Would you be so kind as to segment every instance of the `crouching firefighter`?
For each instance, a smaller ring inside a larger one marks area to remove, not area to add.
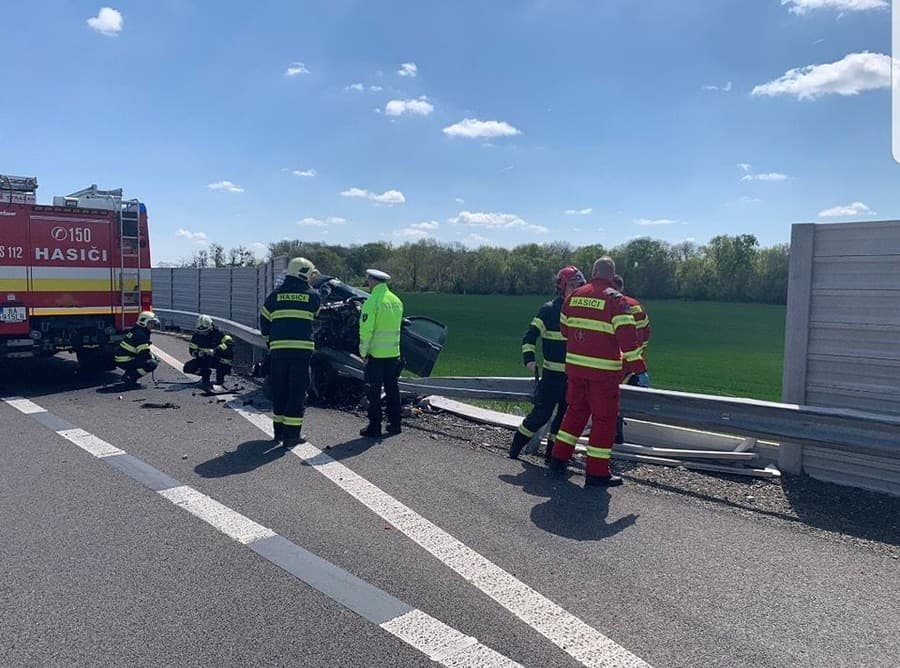
[[[158,326],[159,322],[154,313],[150,311],[143,311],[138,316],[135,326],[130,329],[119,344],[114,360],[116,366],[124,371],[123,382],[130,386],[137,386],[141,377],[154,371],[158,366],[158,361],[151,351],[151,327]]]
[[[560,331],[560,320],[561,310],[567,297],[586,282],[580,270],[573,266],[566,266],[556,274],[556,298],[543,304],[529,326],[522,340],[523,364],[537,376],[536,353],[536,342],[540,337],[542,354],[541,375],[535,392],[533,407],[517,430],[509,449],[509,458],[517,458],[524,447],[538,431],[553,417],[544,458],[549,460],[552,449],[566,410],[566,379],[565,370],[566,342]]]
[[[317,291],[310,287],[310,283],[318,274],[312,262],[306,258],[298,257],[290,260],[284,282],[266,298],[260,314],[260,330],[268,343],[270,370],[269,380],[272,394],[274,439],[281,442],[286,447],[292,447],[306,440],[301,436],[306,397],[310,382],[310,360],[314,352],[313,321],[320,307],[320,297]]]
[[[224,385],[225,377],[231,372],[234,354],[234,346],[232,337],[218,329],[209,315],[200,315],[197,320],[195,332],[191,340],[189,351],[192,358],[183,366],[183,374],[199,375],[204,386],[209,387],[211,374],[216,371],[216,385]]]

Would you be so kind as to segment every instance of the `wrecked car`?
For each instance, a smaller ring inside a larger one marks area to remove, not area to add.
[[[368,292],[351,286],[332,276],[321,275],[312,281],[312,287],[318,290],[322,299],[322,306],[313,324],[313,336],[317,347],[311,362],[311,400],[336,401],[347,394],[347,379],[363,380],[364,361],[359,355],[359,324],[361,305],[369,296]],[[446,340],[447,326],[437,321],[423,316],[408,316],[403,319],[400,345],[404,371],[425,378],[431,374]],[[261,369],[257,375],[267,375],[267,369]]]

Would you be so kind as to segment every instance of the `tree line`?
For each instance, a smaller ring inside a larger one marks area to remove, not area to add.
[[[425,240],[395,246],[384,242],[347,246],[284,239],[269,245],[269,256],[304,256],[313,261],[322,273],[338,277],[350,284],[363,285],[367,268],[376,267],[392,274],[392,284],[401,292],[430,291],[463,294],[501,294],[520,295],[553,293],[555,272],[567,264],[576,264],[588,277],[594,259],[604,255],[611,256],[624,279],[627,292],[644,299],[680,299],[785,304],[787,292],[789,244],[761,247],[753,234],[715,236],[704,246],[689,242],[673,244],[650,238],[638,238],[610,249],[598,244],[576,247],[567,243],[525,244],[511,249],[485,246],[476,248]],[[227,251],[214,243],[208,251],[201,251],[183,266],[249,266],[254,262],[252,253],[243,248]]]

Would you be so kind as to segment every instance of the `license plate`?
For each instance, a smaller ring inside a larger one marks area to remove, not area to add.
[[[26,320],[26,307],[0,307],[0,322],[7,323],[20,323]]]

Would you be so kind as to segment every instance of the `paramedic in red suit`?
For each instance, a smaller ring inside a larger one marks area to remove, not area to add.
[[[603,257],[594,262],[590,283],[571,294],[563,306],[559,332],[566,338],[566,373],[568,380],[567,399],[568,407],[552,451],[551,467],[561,471],[565,469],[588,420],[592,421],[586,457],[586,485],[615,486],[622,484],[622,478],[611,475],[610,458],[614,439],[619,405],[619,384],[624,374],[645,372],[641,356],[641,349],[631,308],[622,294],[613,287],[615,264],[611,258]]]

